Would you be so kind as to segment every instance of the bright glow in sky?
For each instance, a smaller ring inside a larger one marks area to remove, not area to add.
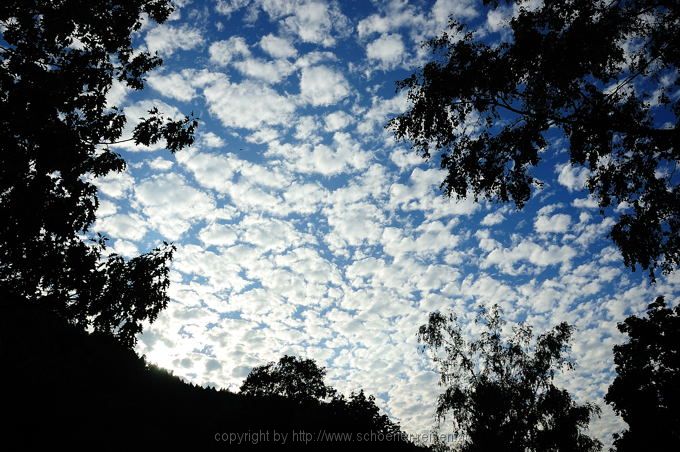
[[[395,93],[394,82],[408,75],[427,58],[420,43],[444,30],[449,14],[474,23],[490,39],[503,28],[504,14],[485,15],[475,0],[326,2],[318,0],[187,0],[165,25],[148,24],[137,36],[139,46],[160,52],[166,64],[150,75],[146,91],[133,94],[115,85],[109,101],[125,109],[131,125],[153,105],[172,115],[193,111],[202,119],[196,146],[173,155],[159,148],[119,148],[130,164],[126,172],[100,179],[101,205],[95,230],[107,233],[116,252],[129,257],[147,251],[163,240],[174,242],[178,248],[172,269],[171,304],[140,338],[138,352],[190,381],[236,390],[252,367],[292,354],[314,359],[328,369],[329,383],[344,392],[362,388],[378,397],[377,403],[410,434],[433,427],[435,398],[440,391],[430,361],[417,350],[416,331],[432,310],[454,309],[463,320],[473,322],[478,304],[500,303],[509,320],[525,320],[541,332],[565,319],[577,327],[572,353],[578,368],[559,381],[581,401],[597,401],[605,410],[592,429],[604,441],[621,426],[601,400],[612,378],[612,345],[622,340],[615,325],[631,313],[639,313],[659,294],[676,303],[680,292],[680,273],[661,279],[652,287],[644,274],[626,269],[616,249],[606,237],[613,220],[603,218],[583,187],[587,174],[569,166],[563,143],[555,142],[545,151],[539,176],[546,184],[523,209],[442,198],[438,188],[443,176],[436,163],[424,162],[383,128],[388,118],[407,108],[405,95]]]

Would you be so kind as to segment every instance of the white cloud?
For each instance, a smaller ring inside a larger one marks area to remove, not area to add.
[[[295,15],[287,18],[284,23],[292,30],[298,33],[298,34],[303,41],[310,42],[319,43],[325,46],[333,45],[336,41],[330,35],[330,31],[332,27],[332,19],[329,13],[327,5],[320,2],[310,2],[297,9]]]
[[[229,195],[231,202],[229,211],[221,212],[222,216],[233,216],[237,210],[242,212],[251,211],[265,211],[284,216],[294,211],[303,211],[308,212],[316,210],[314,206],[323,198],[323,193],[313,189],[309,190],[303,187],[315,187],[311,184],[307,185],[292,184],[290,175],[278,168],[254,164],[237,158],[232,154],[217,154],[201,152],[183,152],[177,156],[178,161],[191,172],[198,183],[204,187],[215,191],[221,195]],[[309,195],[304,199],[296,199],[295,193]],[[285,193],[280,193],[285,189]]]
[[[133,258],[140,255],[139,249],[137,247],[134,243],[125,240],[117,239],[113,244],[112,251],[126,258]]]
[[[279,137],[279,132],[276,128],[270,127],[264,127],[257,130],[251,134],[246,137],[246,140],[250,142],[259,144],[268,143],[275,140]]]
[[[380,97],[374,96],[371,101],[371,106],[364,114],[362,120],[358,121],[357,129],[362,134],[368,135],[375,133],[377,128],[381,128],[386,124],[389,117],[401,113],[405,111],[408,105],[408,100],[405,92],[403,91],[392,98],[386,99]]]
[[[296,68],[303,69],[312,66],[318,65],[325,62],[334,62],[338,60],[335,54],[327,51],[313,51],[300,56],[295,62]]]
[[[238,237],[238,230],[233,226],[224,224],[214,223],[207,226],[200,231],[198,235],[201,241],[207,246],[229,246],[234,244]]]
[[[248,58],[233,64],[244,76],[264,81],[268,83],[278,83],[290,75],[294,70],[294,66],[290,63],[284,60],[266,61],[253,58]]]
[[[170,56],[178,50],[188,50],[193,49],[202,45],[204,41],[202,33],[197,29],[185,24],[177,27],[167,24],[161,24],[148,31],[145,38],[147,49],[152,53],[157,52],[161,55],[166,56]]]
[[[185,179],[175,173],[169,173],[152,177],[141,182],[135,189],[135,199],[139,204],[142,211],[149,219],[149,225],[169,240],[178,240],[189,228],[194,221],[210,217],[215,208],[212,198],[206,194],[188,185]]]
[[[316,0],[262,0],[261,5],[271,18],[279,22],[283,28],[298,35],[302,41],[321,45],[327,47],[335,45],[337,37],[346,35],[349,30],[349,23],[336,4],[323,2]]]
[[[227,193],[230,185],[234,176],[242,167],[242,162],[231,154],[221,155],[211,153],[190,151],[178,154],[177,158],[180,163],[192,173],[201,186],[223,193]]]
[[[431,221],[419,225],[413,232],[413,236],[406,235],[400,230],[396,228],[386,228],[383,233],[382,238],[382,242],[386,253],[395,257],[399,257],[407,253],[414,253],[423,257],[436,255],[446,250],[450,251],[456,247],[459,242],[460,238],[451,232],[453,224],[447,225],[440,221]]]
[[[432,15],[438,24],[447,25],[451,16],[452,17],[458,19],[471,19],[477,17],[479,14],[475,0],[437,0],[432,9]]]
[[[534,222],[534,229],[540,233],[563,233],[567,232],[571,223],[571,217],[566,214],[556,214],[551,216],[543,215],[539,215]]]
[[[239,72],[247,77],[258,79],[271,83],[276,83],[284,79],[295,70],[295,65],[284,59],[269,61],[253,57],[249,48],[244,38],[239,36],[232,36],[228,40],[218,41],[211,44],[209,50],[211,62],[221,66],[233,65]],[[290,53],[290,49],[286,49],[285,40],[270,35],[269,39],[260,40],[260,45],[270,53],[279,55]]]
[[[227,257],[221,252],[212,252],[195,245],[184,245],[178,248],[173,264],[173,269],[188,275],[199,275],[207,279],[212,289],[219,291],[229,290],[240,291],[249,284],[247,280],[241,276],[242,268],[237,264],[238,260]],[[203,309],[198,309],[196,315],[205,315],[210,311]],[[227,311],[227,307],[223,301],[221,305],[221,311]]]
[[[290,186],[283,194],[284,202],[272,206],[275,213],[281,216],[285,216],[293,212],[309,215],[317,212],[328,197],[328,191],[318,183],[297,183]]]
[[[125,100],[127,96],[131,89],[127,87],[125,83],[114,79],[110,88],[106,95],[106,103],[108,107],[120,107]]]
[[[100,199],[98,208],[96,212],[96,218],[100,219],[107,216],[115,214],[118,210],[117,204],[111,201],[104,199]]]
[[[558,174],[558,182],[565,187],[571,192],[574,191],[583,190],[585,187],[590,174],[589,169],[582,167],[576,167],[568,163],[557,165],[555,169]]]
[[[224,73],[211,71],[207,69],[196,70],[194,69],[186,69],[181,71],[182,75],[188,80],[190,81],[192,87],[199,88],[203,88],[213,83],[221,81],[226,81],[227,77]]]
[[[504,273],[514,274],[513,266],[520,261],[526,261],[535,266],[543,267],[560,264],[566,265],[570,265],[571,261],[577,254],[573,248],[567,245],[560,246],[552,245],[542,246],[526,238],[512,248],[502,248],[494,249],[484,260],[483,268],[493,265],[497,265]]]
[[[366,51],[369,61],[375,61],[379,62],[379,67],[383,69],[390,69],[400,64],[404,58],[405,48],[401,36],[398,34],[384,34],[367,45]]]
[[[325,120],[325,130],[332,132],[337,131],[345,128],[353,122],[353,117],[344,111],[340,110],[326,115]]]
[[[487,14],[487,27],[489,31],[493,32],[497,32],[507,27],[512,16],[512,12],[510,9],[506,9],[498,8],[499,9],[489,10]]]
[[[208,131],[209,132],[201,133],[199,135],[199,140],[202,145],[209,148],[220,148],[225,146],[225,142],[223,138],[219,136],[212,132]]]
[[[217,0],[216,3],[215,8],[217,12],[223,15],[228,16],[234,12],[248,5],[252,0]]]
[[[212,84],[204,89],[204,94],[210,110],[225,126],[251,129],[255,129],[264,125],[271,125],[284,124],[289,121],[289,117],[295,110],[295,105],[291,99],[286,96],[280,94],[269,87],[249,80],[239,84],[232,84],[225,81]]]
[[[256,246],[262,252],[272,251],[281,252],[290,247],[303,245],[308,239],[305,238],[304,234],[300,234],[290,223],[279,220],[267,218],[260,218],[249,216],[242,221],[240,225],[243,230],[243,241]]]
[[[303,69],[300,81],[300,91],[302,99],[314,106],[326,106],[334,104],[346,97],[349,93],[350,88],[348,83],[344,76],[339,72],[327,66],[315,66]]]
[[[282,157],[288,164],[291,171],[302,173],[319,173],[327,176],[342,173],[347,171],[365,168],[370,160],[370,154],[362,150],[359,144],[352,139],[350,135],[342,132],[335,132],[332,145],[320,144],[315,145],[305,144],[283,144],[276,141],[270,143],[266,155],[270,157]]]
[[[148,77],[149,86],[164,96],[172,98],[181,101],[190,101],[195,97],[196,92],[190,81],[182,74],[174,72],[167,74],[162,74],[155,72]]]
[[[320,142],[321,138],[319,134],[319,125],[316,118],[313,116],[309,116],[305,115],[305,116],[298,117],[297,123],[295,125],[295,138],[301,141],[305,141],[311,144]]]
[[[593,196],[589,194],[587,198],[577,198],[572,201],[572,206],[579,208],[596,209],[599,205],[597,201]]]
[[[127,170],[119,172],[111,172],[102,177],[93,178],[92,182],[96,185],[99,191],[112,198],[121,198],[127,195],[134,185],[134,180]]]
[[[337,248],[343,248],[347,245],[354,246],[358,246],[365,242],[373,243],[377,243],[381,237],[383,229],[384,215],[382,211],[378,207],[371,203],[354,203],[352,204],[337,204],[329,206],[325,211],[331,231],[325,238],[330,245]]]
[[[386,4],[386,10],[381,14],[374,14],[360,20],[357,26],[358,34],[360,38],[364,38],[375,33],[380,34],[391,32],[400,28],[406,27],[419,33],[428,28],[428,20],[422,12],[418,10],[417,6],[404,2],[394,1]]]
[[[259,44],[262,49],[271,56],[275,58],[291,58],[297,56],[297,51],[290,41],[284,38],[279,37],[272,34],[269,34],[262,37]]]
[[[481,207],[470,197],[461,200],[445,199],[437,190],[444,175],[443,170],[414,168],[409,178],[409,185],[398,183],[392,184],[389,189],[389,201],[388,206],[392,209],[400,209],[404,211],[416,211],[420,210],[431,213],[435,217],[453,215],[470,215]]]
[[[139,241],[146,235],[147,229],[143,218],[138,215],[132,214],[115,214],[97,220],[94,229],[106,233],[110,236],[126,240],[135,241]]]
[[[481,224],[485,226],[493,226],[502,223],[505,219],[505,217],[502,212],[498,211],[487,214],[483,219],[482,218]]]
[[[239,36],[233,36],[226,40],[216,41],[211,44],[209,48],[210,61],[219,66],[226,66],[234,60],[238,60],[250,56],[250,50],[244,38]]]
[[[160,157],[154,159],[147,162],[148,166],[152,169],[162,171],[166,171],[172,168],[175,163],[171,161]]]
[[[390,159],[400,170],[404,170],[409,168],[423,163],[424,159],[415,152],[411,150],[406,150],[402,148],[397,148],[392,151],[390,155]]]

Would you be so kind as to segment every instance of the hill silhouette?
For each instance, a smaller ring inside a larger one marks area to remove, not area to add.
[[[187,446],[194,450],[234,448],[239,449],[345,450],[343,449],[425,451],[396,434],[388,438],[375,430],[371,420],[351,411],[347,405],[313,400],[296,400],[278,396],[252,396],[190,384],[164,370],[149,364],[133,351],[120,345],[111,336],[83,331],[42,307],[31,305],[20,299],[4,296],[0,302],[0,362],[4,363],[1,381],[4,418],[2,443],[17,445],[23,449],[64,445],[109,450],[131,447],[150,447],[174,450]]]

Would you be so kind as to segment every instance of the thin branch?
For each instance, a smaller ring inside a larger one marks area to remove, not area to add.
[[[577,126],[588,126],[582,121],[575,120],[557,116],[549,115],[543,115],[533,112],[519,109],[511,105],[507,100],[500,96],[501,102],[496,101],[491,104],[500,107],[517,114],[532,117],[550,120],[557,124],[567,124]],[[677,129],[675,128],[659,128],[639,127],[633,131],[641,135],[652,136],[667,135],[676,133]],[[619,130],[616,126],[616,124],[609,124],[611,125],[605,129],[614,132],[626,134],[632,132],[629,130],[623,129]]]
[[[94,142],[88,141],[88,144],[93,145],[106,145],[106,146],[110,145],[114,145],[133,141],[136,139],[134,138],[127,138],[129,139],[117,140],[119,141],[103,142]]]

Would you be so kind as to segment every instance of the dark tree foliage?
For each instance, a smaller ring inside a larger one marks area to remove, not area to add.
[[[300,404],[326,406],[340,418],[348,418],[354,420],[350,430],[367,433],[362,441],[392,441],[397,445],[408,440],[397,424],[391,421],[387,415],[381,414],[373,395],[366,396],[363,390],[352,392],[347,398],[325,383],[325,369],[318,366],[314,360],[285,355],[277,363],[273,362],[253,368],[240,388],[241,394],[263,398],[275,398],[279,396]]]
[[[573,328],[564,322],[534,340],[531,328],[524,325],[515,326],[512,338],[504,339],[502,332],[504,325],[498,306],[494,306],[490,312],[482,311],[477,319],[482,331],[476,340],[466,341],[463,327],[452,313],[447,316],[437,312],[431,314],[428,324],[421,326],[418,335],[425,348],[430,349],[434,362],[439,366],[440,384],[446,389],[438,398],[437,415],[440,422],[450,415],[458,441],[458,450],[467,452],[480,451],[596,451],[601,449],[600,442],[584,434],[592,415],[598,413],[598,407],[590,404],[577,405],[567,391],[556,387],[553,382],[555,374],[563,368],[571,369],[572,365],[565,356]]]
[[[271,362],[265,365],[253,368],[240,388],[241,393],[250,395],[261,396],[279,395],[299,401],[322,400],[335,395],[335,390],[327,386],[324,380],[326,372],[324,368],[318,367],[314,360],[300,358],[295,356],[285,355],[277,363]]]
[[[620,434],[615,435],[616,450],[620,452],[647,450],[662,451],[674,451],[680,449],[680,305],[672,309],[667,307],[663,297],[658,297],[648,308],[646,317],[631,316],[618,325],[619,330],[629,336],[627,343],[613,347],[617,376],[609,389],[605,399],[623,419],[628,425],[628,429]]]
[[[386,438],[389,434],[393,438],[397,438],[404,434],[398,424],[391,421],[388,416],[380,413],[380,409],[375,402],[375,397],[372,395],[366,396],[362,389],[357,393],[353,391],[347,399],[344,395],[339,395],[335,394],[329,405],[345,415],[355,419],[358,424],[369,427],[371,432],[380,433]]]
[[[113,106],[107,106],[106,96],[116,79],[136,91],[143,88],[145,74],[162,63],[158,56],[132,50],[131,35],[141,27],[144,14],[156,22],[164,22],[172,11],[170,0],[4,0],[0,7],[0,289],[58,311],[74,323],[113,335],[126,345],[131,346],[143,320],[153,320],[167,302],[167,264],[174,248],[168,244],[128,261],[105,252],[105,237],[88,237],[98,204],[97,194],[91,178],[126,169],[124,159],[110,147],[117,141],[129,141],[149,145],[163,140],[172,152],[192,143],[196,120],[186,117],[180,121],[170,121],[154,109],[138,125],[130,138],[121,137],[126,121],[125,115]]]
[[[190,384],[166,371],[149,364],[132,350],[121,345],[109,335],[86,332],[50,311],[28,303],[19,297],[7,297],[0,304],[0,361],[3,367],[0,373],[0,405],[3,415],[0,439],[0,450],[85,450],[108,451],[136,450],[199,451],[250,450],[337,451],[358,450],[412,451],[425,450],[401,435],[377,437],[369,435],[390,421],[379,415],[372,398],[354,393],[346,403],[291,400],[282,396],[258,397]]]
[[[674,169],[680,162],[680,105],[678,69],[680,65],[680,3],[676,0],[545,0],[537,7],[527,0],[483,0],[490,9],[516,10],[507,30],[499,39],[478,36],[462,24],[452,23],[452,31],[428,43],[434,58],[418,73],[398,83],[398,89],[408,89],[411,109],[389,122],[397,138],[410,140],[416,150],[429,159],[433,150],[441,152],[441,167],[449,172],[441,185],[447,195],[480,197],[503,202],[513,201],[520,208],[529,200],[533,185],[540,185],[530,171],[541,161],[540,153],[548,144],[548,139],[562,134],[568,141],[571,164],[591,170],[587,186],[598,201],[603,214],[622,203],[627,206],[609,234],[622,253],[627,267],[648,269],[652,280],[656,269],[669,273],[680,264],[680,180]]]

